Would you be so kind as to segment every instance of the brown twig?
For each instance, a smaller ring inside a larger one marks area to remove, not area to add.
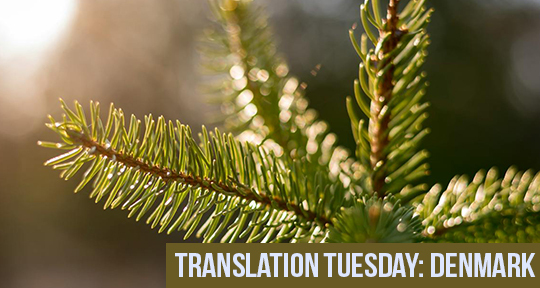
[[[379,59],[371,59],[377,61],[377,66],[379,71],[388,65],[390,66],[381,77],[383,78],[376,90],[375,98],[371,103],[370,112],[372,116],[369,124],[370,142],[371,149],[370,158],[371,168],[375,171],[372,175],[372,181],[373,189],[381,198],[385,196],[384,186],[386,175],[383,167],[387,160],[387,156],[384,151],[389,142],[388,133],[389,123],[391,119],[389,111],[384,111],[392,97],[392,91],[394,87],[394,81],[393,76],[395,68],[392,63],[393,59],[392,56],[384,60],[380,56]],[[387,17],[384,30],[379,31],[380,36],[379,41],[388,33],[390,33],[389,38],[384,44],[382,48],[383,55],[387,55],[396,48],[399,40],[398,32],[398,14],[397,7],[400,0],[390,0],[387,10]]]
[[[93,153],[112,159],[128,167],[136,168],[144,172],[163,179],[165,181],[174,181],[189,184],[187,185],[200,187],[206,190],[225,195],[233,195],[240,198],[262,204],[269,208],[276,207],[282,210],[290,212],[308,221],[314,221],[323,226],[327,226],[332,225],[331,221],[323,215],[319,215],[312,211],[306,210],[302,210],[297,204],[285,202],[280,198],[274,196],[272,197],[261,193],[257,193],[253,190],[229,185],[210,179],[174,171],[164,167],[153,166],[132,157],[116,151],[101,144],[89,138],[82,133],[78,136],[71,135],[77,142],[81,143],[82,146],[93,150]],[[214,188],[216,185],[219,189]]]

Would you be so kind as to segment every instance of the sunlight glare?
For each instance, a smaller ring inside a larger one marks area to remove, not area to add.
[[[56,40],[68,25],[74,13],[76,6],[76,0],[0,0],[0,58],[8,58],[22,54],[38,52],[43,49]]]

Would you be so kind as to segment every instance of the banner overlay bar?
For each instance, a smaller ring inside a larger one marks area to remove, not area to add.
[[[536,279],[536,274],[540,275],[540,261],[536,258],[540,250],[540,244],[190,244],[167,244],[166,255],[166,288],[181,287],[192,284],[204,287],[212,285],[227,286],[239,286],[276,287],[276,285],[307,285],[318,287],[349,284],[358,285],[399,285],[412,286],[437,285],[441,287],[454,287],[458,285],[489,285],[493,287],[503,287],[509,285],[520,285],[537,287],[539,283]]]

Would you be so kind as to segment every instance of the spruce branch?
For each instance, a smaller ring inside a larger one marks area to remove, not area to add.
[[[268,208],[275,206],[281,210],[290,212],[309,221],[315,221],[325,226],[331,222],[323,215],[318,215],[311,211],[304,211],[297,205],[293,203],[288,203],[276,196],[271,198],[264,194],[259,194],[250,188],[227,185],[207,177],[203,178],[186,174],[181,172],[174,172],[165,167],[153,166],[126,154],[120,153],[88,138],[85,134],[70,133],[74,143],[91,150],[92,154],[113,159],[117,162],[126,167],[137,169],[154,177],[163,179],[164,183],[171,182],[177,182],[184,183],[192,187],[196,187],[222,195],[232,195],[250,201],[261,204]]]
[[[286,154],[290,154],[288,130],[282,129],[282,120],[278,116],[280,112],[279,102],[282,96],[279,91],[272,91],[275,87],[270,87],[265,82],[278,83],[286,79],[288,72],[287,64],[282,60],[276,60],[275,47],[264,47],[252,49],[245,49],[259,44],[260,40],[272,43],[272,34],[267,26],[266,20],[259,15],[250,15],[251,6],[242,1],[221,1],[220,9],[215,10],[227,38],[230,55],[235,55],[238,61],[229,71],[232,78],[246,79],[246,94],[248,90],[253,94],[251,102],[257,109],[258,115],[261,115],[265,126],[268,130],[268,137],[285,149]],[[282,85],[275,85],[280,89]]]
[[[386,216],[380,219],[370,218],[368,227],[361,228],[359,234],[343,236],[342,241],[348,241],[397,242],[410,240],[407,235],[418,229],[410,208],[387,209],[397,203],[392,199],[354,198],[355,194],[345,189],[343,183],[330,179],[326,166],[321,166],[317,173],[305,166],[305,162],[284,157],[278,157],[261,146],[240,142],[231,135],[208,131],[203,127],[199,143],[192,137],[190,128],[177,122],[166,122],[162,116],[155,121],[151,115],[144,118],[144,128],[134,115],[126,126],[124,112],[111,106],[107,122],[101,120],[99,103],[90,102],[90,121],[87,120],[82,106],[76,102],[74,112],[62,100],[62,107],[65,113],[59,122],[49,115],[51,123],[46,125],[59,135],[62,142],[38,142],[40,146],[69,151],[47,161],[46,165],[62,171],[61,176],[66,180],[72,177],[89,162],[88,167],[75,191],[79,192],[92,181],[91,198],[95,198],[96,203],[104,201],[104,209],[120,207],[129,210],[129,217],[135,216],[138,221],[150,212],[146,222],[153,228],[159,226],[159,232],[171,233],[181,229],[187,230],[185,239],[194,233],[205,241],[234,242],[240,240],[250,242],[308,241],[313,242],[340,240],[335,231],[350,230],[342,220],[367,207],[372,215],[375,208]],[[357,218],[351,225],[361,225],[363,220]]]
[[[46,165],[62,170],[62,178],[69,179],[87,162],[91,163],[76,191],[80,190],[93,179],[93,190],[90,195],[98,202],[106,198],[104,208],[121,208],[130,210],[130,217],[137,214],[137,221],[153,209],[146,223],[169,233],[179,229],[186,229],[188,237],[198,229],[197,235],[208,242],[220,239],[224,242],[233,242],[241,238],[249,242],[256,241],[269,242],[287,240],[297,241],[307,237],[314,241],[324,236],[334,214],[345,202],[350,194],[341,183],[328,178],[329,172],[323,168],[315,174],[306,174],[305,163],[276,156],[262,147],[240,142],[230,135],[209,132],[203,127],[199,143],[192,137],[190,128],[179,123],[167,122],[162,116],[155,122],[151,116],[145,117],[145,127],[143,135],[140,121],[132,115],[129,126],[124,125],[124,112],[111,106],[108,119],[104,126],[99,114],[99,104],[91,103],[91,122],[87,122],[81,105],[76,103],[76,113],[61,102],[66,114],[61,122],[56,122],[52,117],[48,127],[60,135],[63,143],[39,142],[41,146],[71,150],[66,153],[47,161]]]
[[[244,133],[247,123],[254,130],[264,128],[259,133],[261,138],[269,138],[285,149],[288,149],[288,140],[278,116],[280,112],[278,105],[280,98],[279,83],[288,75],[288,66],[276,58],[275,48],[272,43],[272,34],[267,26],[266,20],[245,1],[225,0],[209,1],[216,23],[215,28],[207,32],[206,46],[202,50],[204,56],[222,55],[227,64],[217,69],[214,56],[206,58],[204,64],[207,69],[214,73],[221,73],[226,76],[225,81],[228,85],[224,94],[231,93],[229,89],[236,90],[236,99],[230,104],[234,103],[236,111],[227,117],[229,127]],[[245,117],[236,117],[238,112],[243,113],[245,108]],[[259,46],[263,41],[270,45]],[[260,144],[263,139],[258,139]],[[259,119],[253,119],[257,115]]]
[[[210,4],[215,25],[206,31],[206,37],[202,40],[203,44],[200,48],[203,59],[202,64],[207,75],[213,75],[207,88],[224,107],[225,117],[224,121],[226,128],[238,134],[239,139],[263,145],[279,154],[284,154],[295,159],[305,158],[315,166],[322,164],[334,166],[332,172],[336,177],[344,171],[329,162],[340,163],[349,158],[347,150],[336,145],[336,136],[330,133],[326,122],[318,120],[316,111],[309,108],[308,101],[304,96],[306,84],[290,75],[288,64],[277,52],[273,35],[265,15],[252,1],[240,0],[212,0]]]
[[[426,109],[429,105],[421,101],[425,93],[425,73],[420,72],[429,42],[425,27],[429,21],[431,10],[426,11],[422,0],[412,0],[399,13],[398,8],[400,0],[390,0],[386,10],[387,15],[383,20],[379,14],[380,0],[372,0],[371,9],[367,0],[360,7],[362,24],[365,32],[359,44],[355,37],[354,28],[349,31],[352,44],[362,61],[359,68],[359,77],[354,83],[354,92],[357,106],[353,104],[352,98],[347,98],[347,106],[351,121],[354,136],[357,143],[356,155],[359,160],[370,172],[370,182],[372,191],[381,197],[392,194],[406,202],[427,190],[426,184],[415,183],[430,172],[425,162],[428,152],[419,149],[419,143],[430,130],[422,128],[422,123],[427,117]],[[368,126],[358,111],[358,106],[368,119]],[[372,32],[374,27],[378,32],[378,37]]]
[[[529,170],[522,173],[512,166],[501,178],[495,167],[487,171],[480,170],[470,182],[465,175],[453,177],[444,192],[440,185],[434,186],[423,198],[417,207],[416,212],[423,220],[424,235],[435,241],[468,242],[492,242],[496,241],[509,242],[535,242],[540,241],[540,218],[538,213],[540,209],[540,174]]]

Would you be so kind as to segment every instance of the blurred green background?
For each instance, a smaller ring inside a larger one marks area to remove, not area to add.
[[[87,193],[72,194],[76,181],[63,182],[56,172],[41,165],[56,152],[37,147],[36,141],[56,139],[44,126],[47,114],[59,114],[58,96],[68,100],[114,102],[128,113],[163,115],[197,127],[206,122],[211,109],[197,89],[201,78],[198,73],[197,39],[208,22],[205,1],[187,0],[49,0],[0,0],[0,276],[3,287],[164,287],[165,242],[182,242],[182,234],[166,236],[150,230],[145,224],[127,220],[125,211],[105,211],[88,199]],[[427,2],[436,9],[429,31],[433,37],[426,69],[430,80],[428,99],[432,104],[428,124],[433,132],[423,144],[431,153],[432,174],[428,183],[447,183],[454,174],[474,174],[478,169],[496,166],[503,170],[514,164],[523,169],[540,170],[540,0],[438,0]],[[308,84],[307,97],[346,147],[354,147],[345,108],[345,96],[352,94],[352,81],[357,76],[358,59],[348,40],[348,30],[358,19],[359,0],[265,0],[260,2],[267,6],[281,51],[289,61],[292,72]],[[316,77],[310,73],[319,63],[322,67]]]

